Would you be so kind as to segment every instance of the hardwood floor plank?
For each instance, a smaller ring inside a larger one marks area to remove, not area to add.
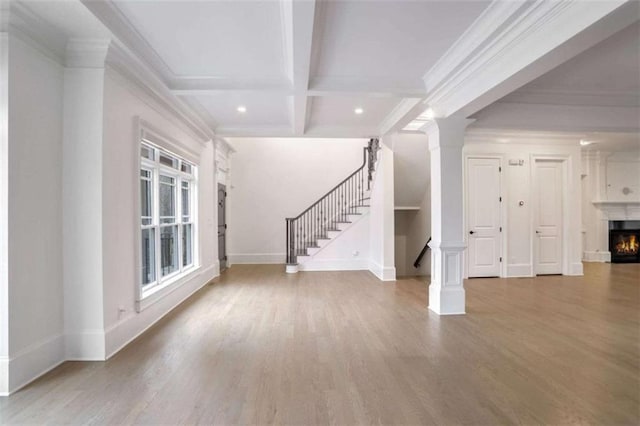
[[[640,424],[640,265],[585,264],[585,277],[548,276],[531,279],[475,279],[466,281],[467,316],[440,317],[427,310],[427,282],[414,278],[382,283],[368,272],[328,272],[285,274],[281,265],[235,265],[214,284],[206,287],[106,363],[67,362],[9,398],[0,398],[0,423],[5,424],[327,424],[342,425],[365,424]]]

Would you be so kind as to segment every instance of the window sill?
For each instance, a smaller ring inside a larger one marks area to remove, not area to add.
[[[201,274],[202,270],[201,266],[192,266],[182,274],[172,278],[161,284],[150,289],[144,293],[141,299],[136,301],[136,312],[141,312],[181,287]]]

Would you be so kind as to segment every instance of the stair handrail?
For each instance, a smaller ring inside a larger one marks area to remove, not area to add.
[[[429,248],[429,244],[431,240],[431,238],[430,236],[427,242],[416,259],[413,265],[415,269],[421,266],[421,261],[426,252]]]
[[[346,178],[342,181],[321,197],[315,202],[301,213],[297,216],[292,218],[286,218],[289,219],[297,219],[299,218],[316,206],[321,202],[328,196],[341,186],[348,181],[365,167],[367,163],[367,152],[368,148],[364,146],[363,151],[363,164]]]
[[[298,248],[303,250],[310,247],[309,235],[317,240],[318,231],[326,231],[326,229],[318,229],[316,223],[307,223],[306,217],[304,221],[305,229],[302,238],[296,234],[294,223],[308,214],[312,216],[313,222],[322,222],[321,227],[326,227],[327,223],[336,222],[334,218],[344,216],[353,209],[353,199],[345,201],[341,199],[339,205],[333,199],[332,216],[326,215],[324,210],[313,212],[315,208],[335,194],[340,193],[342,199],[346,195],[352,198],[358,196],[357,189],[363,193],[364,189],[354,183],[347,189],[347,184],[357,176],[356,180],[362,185],[367,178],[367,190],[370,190],[374,170],[377,159],[377,152],[380,148],[378,139],[370,139],[368,146],[363,148],[363,161],[362,165],[316,201],[295,217],[286,217],[286,260],[288,265],[297,264]],[[364,175],[364,170],[368,164],[367,176]],[[347,190],[342,193],[339,191],[343,186]]]

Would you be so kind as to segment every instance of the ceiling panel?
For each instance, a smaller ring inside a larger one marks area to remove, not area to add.
[[[212,118],[216,126],[233,128],[264,127],[283,127],[290,126],[289,113],[289,98],[284,95],[234,92],[219,96],[190,96],[186,98],[190,102],[198,102]],[[246,112],[242,113],[237,111],[238,106],[245,106]]]
[[[379,128],[382,122],[387,116],[398,104],[402,98],[383,97],[377,98],[366,98],[343,96],[336,96],[334,97],[310,97],[311,104],[310,115],[308,123],[310,128],[317,127],[330,127]],[[355,108],[362,108],[362,114],[355,114]]]
[[[522,91],[598,92],[612,92],[634,94],[640,94],[640,24],[634,24],[566,62],[523,87]]]
[[[136,1],[118,0],[115,4],[172,71],[178,76],[211,76],[241,78],[281,78],[285,73],[281,9],[278,1]]]
[[[342,78],[349,77],[390,79],[394,85],[399,80],[420,80],[424,74],[490,3],[486,1],[400,1],[332,1],[322,3],[316,23],[316,34],[321,36],[315,41],[317,52],[314,74],[315,78],[322,77]]]

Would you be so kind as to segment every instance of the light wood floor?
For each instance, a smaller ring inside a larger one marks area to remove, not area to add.
[[[585,264],[586,277],[548,277],[533,279],[480,279],[467,281],[467,316],[439,317],[427,310],[427,284],[414,278],[383,284],[367,272],[283,274],[283,266],[235,266],[213,285],[207,287],[106,363],[68,362],[9,398],[0,398],[0,423],[273,424],[559,424],[640,424],[640,265]]]

